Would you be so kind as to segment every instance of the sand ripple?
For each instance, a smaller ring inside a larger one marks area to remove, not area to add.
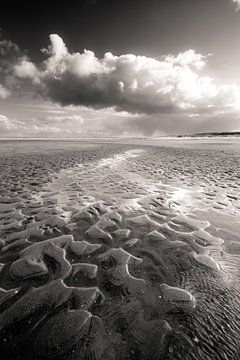
[[[183,360],[202,359],[238,359],[240,323],[239,308],[240,248],[239,244],[240,216],[240,200],[238,191],[240,183],[239,159],[224,152],[209,150],[102,145],[97,148],[59,152],[5,156],[1,158],[0,213],[0,349],[7,359],[72,359],[102,359],[106,360],[141,359],[179,359]]]

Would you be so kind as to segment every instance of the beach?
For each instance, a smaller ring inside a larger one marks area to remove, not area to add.
[[[0,349],[7,359],[31,360],[52,359],[121,360],[125,359],[164,360],[239,360],[240,301],[240,139],[177,139],[77,140],[73,141],[49,140],[0,140]]]

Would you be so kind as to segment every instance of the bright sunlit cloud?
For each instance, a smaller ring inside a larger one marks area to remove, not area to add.
[[[172,113],[180,111],[205,110],[210,112],[210,105],[217,106],[225,106],[227,101],[235,107],[240,105],[240,90],[238,86],[224,84],[216,87],[212,78],[208,76],[204,76],[200,73],[206,65],[207,57],[192,50],[182,52],[175,56],[171,55],[163,56],[160,61],[153,58],[131,54],[116,56],[109,52],[105,54],[103,58],[97,58],[93,51],[86,50],[82,53],[78,52],[69,52],[61,37],[54,33],[50,37],[51,45],[42,52],[47,56],[39,68],[26,57],[21,58],[14,68],[14,73],[17,78],[26,79],[31,79],[34,85],[40,88],[42,93],[48,98],[62,105],[82,105],[98,109],[100,108],[113,107],[118,111],[149,114],[160,113]]]
[[[181,52],[175,55],[170,54],[156,58],[131,54],[117,56],[108,51],[102,58],[97,57],[93,51],[87,50],[81,52],[68,50],[67,46],[58,34],[50,34],[50,46],[41,50],[43,58],[42,62],[35,63],[13,43],[8,41],[0,41],[0,96],[2,117],[0,121],[1,133],[45,136],[127,136],[131,134],[135,136],[148,136],[184,132],[198,132],[216,130],[230,130],[238,127],[240,111],[240,88],[238,84],[221,84],[208,75],[208,63],[210,55],[203,55],[192,49]],[[4,103],[9,104],[3,112]]]

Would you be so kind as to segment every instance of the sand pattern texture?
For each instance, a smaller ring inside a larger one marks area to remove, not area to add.
[[[0,157],[0,359],[39,360],[49,359],[64,360],[203,360],[239,360],[240,354],[240,154],[239,148],[223,145],[201,148],[197,146],[154,146],[110,144],[80,144],[54,143],[6,143]]]

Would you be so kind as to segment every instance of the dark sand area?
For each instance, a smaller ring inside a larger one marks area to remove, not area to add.
[[[240,356],[240,140],[227,139],[129,140],[110,140],[106,141],[0,141],[0,359],[39,360],[49,359],[64,360],[143,360],[239,360]]]

